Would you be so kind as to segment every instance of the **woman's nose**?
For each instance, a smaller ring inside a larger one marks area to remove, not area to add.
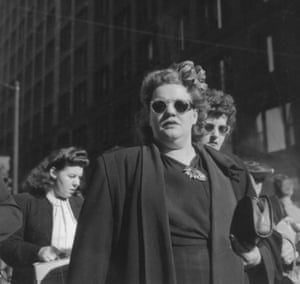
[[[171,114],[176,113],[176,110],[173,103],[168,103],[166,107],[166,112],[169,113],[173,113]]]
[[[79,178],[75,178],[73,181],[73,186],[74,186],[78,187],[80,184],[80,179]]]

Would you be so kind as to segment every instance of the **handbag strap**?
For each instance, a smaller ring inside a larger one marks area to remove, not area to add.
[[[292,240],[291,240],[283,235],[282,234],[282,239],[284,239],[288,241],[291,245],[293,248],[294,255],[292,268],[293,270],[296,266],[297,250],[295,245]]]

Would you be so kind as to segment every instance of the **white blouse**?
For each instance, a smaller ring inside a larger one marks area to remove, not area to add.
[[[51,245],[62,251],[71,251],[73,243],[77,224],[77,221],[73,214],[70,204],[68,199],[64,200],[55,197],[54,191],[49,191],[46,196],[48,200],[49,200],[53,207],[53,223],[52,232]]]

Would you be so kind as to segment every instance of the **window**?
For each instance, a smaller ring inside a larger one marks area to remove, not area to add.
[[[53,72],[49,72],[51,73],[48,73],[45,79],[45,87],[44,91],[45,97],[45,101],[52,101],[52,100],[54,93],[54,77]]]
[[[57,142],[57,147],[59,148],[64,147],[68,147],[70,144],[71,137],[69,136],[71,136],[69,132],[63,132],[65,133],[61,133],[58,137]]]
[[[75,51],[75,59],[74,57],[75,65],[75,75],[78,75],[86,72],[87,70],[87,43],[84,43],[82,46]]]
[[[89,0],[75,0],[75,7],[78,8],[82,7],[83,5],[87,5],[88,1]],[[102,0],[98,0],[100,1]]]
[[[75,20],[75,41],[77,42],[86,37],[88,28],[88,22],[87,24],[88,16],[88,9],[89,8],[85,7],[76,15]]]
[[[43,22],[37,27],[36,32],[36,43],[35,41],[36,47],[37,49],[42,46],[43,42],[44,29],[44,25]]]
[[[48,68],[52,65],[54,64],[55,48],[54,40],[53,40],[47,45],[46,50],[46,68]]]
[[[71,24],[69,23],[62,29],[60,37],[60,46],[61,52],[62,54],[70,49],[71,43]]]
[[[41,131],[41,113],[39,112],[34,115],[32,124],[33,126],[33,137],[40,135]]]
[[[107,149],[109,147],[110,137],[110,133],[109,128],[110,130],[109,119],[108,120],[109,115],[110,114],[101,112],[101,114],[93,122],[92,130],[94,135],[93,139],[95,144],[94,144],[97,149],[100,150],[99,147],[103,149]]]
[[[19,26],[19,33],[18,31],[19,42],[23,41],[24,37],[25,24],[23,19]]]
[[[51,10],[55,3],[55,1],[51,0],[47,0],[47,9],[50,10]]]
[[[107,30],[99,27],[97,27],[98,30],[96,34],[95,35],[95,50],[96,60],[99,64],[103,59],[103,54],[105,54],[108,50],[108,35]]]
[[[70,114],[70,92],[66,92],[62,94],[61,94],[59,98],[58,113],[58,115],[59,121],[65,120]]]
[[[53,106],[52,104],[48,104],[44,109],[44,113],[43,126],[44,129],[48,129],[48,130],[52,128],[53,122]]]
[[[128,81],[130,78],[130,52],[128,51],[126,51],[118,57],[115,61],[115,74],[116,78],[119,78],[121,84],[124,83],[128,82]]]
[[[14,76],[16,65],[15,67],[16,57],[15,55],[11,57],[10,62],[10,75],[12,78],[16,76]]]
[[[27,13],[27,33],[31,32],[33,25],[33,16],[34,16],[32,12],[31,11],[30,9]]]
[[[61,11],[62,15],[64,15],[65,16],[70,14],[72,9],[72,0],[64,0],[62,1],[61,2]]]
[[[97,71],[95,74],[94,83],[95,83],[94,87],[95,91],[94,90],[95,101],[97,102],[101,102],[101,98],[107,96],[109,89],[109,81],[108,76],[109,72],[108,71],[108,67],[106,67],[101,70]]]
[[[31,85],[32,75],[32,63],[31,63],[27,65],[25,73],[25,81],[26,87],[29,87]]]
[[[46,30],[47,38],[49,38],[53,36],[54,35],[55,27],[55,9],[52,9],[47,15]]]
[[[204,6],[204,16],[208,25],[212,28],[214,27],[218,27],[218,21],[220,21],[220,19],[218,17],[218,12],[221,12],[219,11],[218,10],[218,1],[220,0],[206,0]],[[219,7],[221,7],[220,5]]]
[[[35,63],[35,77],[37,78],[41,76],[42,72],[43,56],[42,52],[41,52],[36,56]]]
[[[45,0],[41,0],[37,1],[37,9],[43,11],[44,9]]]
[[[129,35],[130,21],[130,12],[129,8],[126,8],[115,17],[115,25],[119,27],[119,28],[115,30],[115,40],[117,48],[120,44],[124,44],[124,40],[128,39]]]
[[[61,62],[60,67],[60,79],[59,77],[60,83],[60,87],[61,89],[66,86],[69,86],[71,79],[71,63],[70,56],[68,56]]]
[[[86,103],[86,82],[83,82],[81,83],[75,87],[74,92],[73,109],[74,113],[75,113],[82,110],[85,107]]]
[[[148,68],[148,60],[149,44],[148,39],[141,39],[137,44],[137,61],[138,73],[143,72]]]
[[[18,51],[18,66],[22,66],[23,64],[23,53],[24,49],[23,46],[19,48]]]
[[[30,115],[31,111],[31,90],[29,90],[29,91],[25,93],[24,98],[24,104],[25,116],[29,117],[28,116]]]
[[[30,130],[30,121],[28,120],[26,120],[23,124],[21,128],[22,134],[22,144],[23,146],[28,144],[28,139],[29,141],[28,137],[31,137]]]
[[[211,88],[221,89],[221,80],[220,65],[220,61],[219,59],[215,59],[217,60],[211,62],[206,71],[207,72],[208,84]]]
[[[270,109],[264,112],[259,114],[256,119],[256,125],[257,129],[258,141],[260,141],[260,144],[263,144],[267,151],[271,152],[283,150],[295,144],[294,129],[291,112],[291,105],[292,104],[288,103],[282,106]]]
[[[12,33],[11,38],[11,49],[14,51],[16,47],[17,41],[17,35],[16,30]]]
[[[136,18],[137,26],[140,27],[145,27],[146,24],[149,18],[148,19],[149,7],[149,2],[151,1],[137,1],[136,4],[136,8],[138,12],[137,14],[136,12]]]
[[[31,58],[32,57],[33,43],[33,36],[31,35],[27,38],[26,47],[26,56],[27,58]]]
[[[104,16],[108,14],[108,12],[109,0],[99,0],[94,2],[95,17],[96,19]]]
[[[42,90],[42,82],[40,81],[35,85],[34,90],[34,108],[37,109],[41,106]]]
[[[73,131],[72,144],[78,146],[76,147],[81,147],[86,148],[87,140],[87,129],[85,125],[84,125],[74,130]]]

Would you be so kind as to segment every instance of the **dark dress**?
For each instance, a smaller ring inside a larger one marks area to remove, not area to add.
[[[166,185],[167,203],[167,208],[169,217],[171,237],[175,268],[177,284],[210,283],[211,279],[210,274],[210,260],[208,239],[210,234],[210,193],[208,181],[201,181],[196,179],[192,179],[183,173],[185,165],[167,156],[162,155],[162,160],[164,167],[164,173]],[[191,166],[198,169],[207,176],[206,170],[202,166],[200,157],[196,155],[196,158],[192,161]]]

